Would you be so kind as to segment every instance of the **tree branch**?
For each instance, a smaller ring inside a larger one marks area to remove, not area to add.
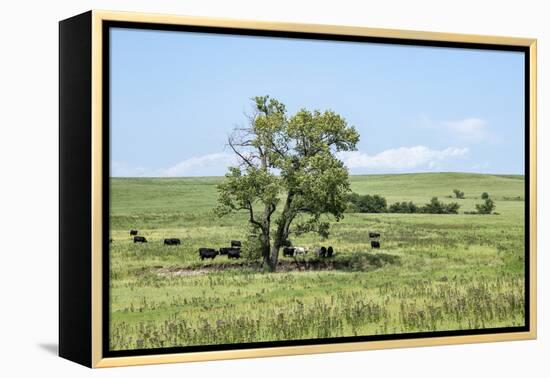
[[[269,216],[271,216],[276,210],[276,206],[275,204],[271,204],[271,208],[269,212]]]
[[[253,168],[255,167],[252,162],[248,159],[242,154],[238,151],[233,142],[232,138],[231,137],[228,139],[228,143],[231,148],[235,154],[239,156],[241,160],[245,163],[250,167]]]
[[[247,208],[249,211],[249,222],[259,227],[264,231],[264,228],[261,222],[256,221],[254,217],[254,213],[252,205],[250,201],[248,201],[248,208]]]

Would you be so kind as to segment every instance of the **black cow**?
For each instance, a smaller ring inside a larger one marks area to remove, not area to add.
[[[133,229],[131,230],[130,231],[130,236],[134,236],[138,234],[138,230]]]
[[[371,241],[371,247],[374,249],[379,249],[380,247],[380,242],[378,241]]]
[[[240,248],[241,246],[241,241],[235,240],[231,240],[231,248],[238,248],[236,247]]]
[[[293,248],[295,247],[284,247],[283,250],[283,256],[294,256],[295,249]]]
[[[369,237],[372,238],[378,238],[380,237],[380,233],[373,232],[369,232]]]
[[[147,239],[145,237],[141,236],[134,236],[134,240],[133,238],[134,243],[147,243]]]
[[[240,253],[240,249],[238,248],[229,248],[228,251],[227,255],[229,259],[234,258],[239,258],[241,257]]]
[[[323,246],[322,247],[316,250],[316,254],[320,257],[326,257],[327,252],[327,248]]]
[[[199,248],[199,255],[202,261],[203,260],[206,258],[210,258],[213,259],[220,253],[216,250],[211,248]]]
[[[331,258],[333,255],[334,254],[334,250],[332,246],[329,246],[327,250],[327,255],[325,255],[329,258]]]
[[[227,247],[223,247],[219,249],[219,253],[222,255],[227,255],[229,250],[232,249]]]
[[[164,245],[180,245],[181,243],[180,239],[176,238],[167,238],[165,239],[164,240]]]

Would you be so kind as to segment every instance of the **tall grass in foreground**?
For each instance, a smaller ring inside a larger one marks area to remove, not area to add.
[[[251,295],[257,307],[256,311],[249,311],[247,305],[227,305],[220,298],[197,296],[173,298],[169,306],[175,310],[162,321],[150,320],[137,323],[123,320],[114,320],[111,325],[111,349],[155,348],[177,346],[238,343],[261,341],[287,340],[448,330],[477,329],[490,327],[523,325],[524,311],[523,281],[505,277],[492,280],[467,280],[456,277],[446,281],[431,282],[422,280],[398,286],[389,284],[375,289],[364,288],[338,289],[326,295],[307,299],[290,295],[288,300],[271,302],[261,290],[255,293],[239,293],[245,297]],[[142,305],[125,309],[129,316],[136,313],[153,312],[164,306],[143,301]],[[210,281],[205,290],[214,291],[218,285],[224,284],[224,279],[219,277]],[[282,285],[290,278],[286,275],[281,275]],[[229,282],[235,283],[240,280],[233,278]],[[293,285],[288,285],[289,292],[293,291]]]

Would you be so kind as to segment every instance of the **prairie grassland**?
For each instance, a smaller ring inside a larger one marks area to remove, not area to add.
[[[201,261],[198,257],[198,247],[226,247],[231,239],[245,239],[246,214],[238,214],[218,219],[211,211],[216,202],[216,185],[223,178],[184,178],[180,179],[116,178],[111,180],[110,314],[110,346],[112,350],[332,337],[517,326],[524,325],[524,177],[449,173],[352,176],[352,190],[361,194],[379,194],[388,198],[388,203],[408,200],[422,205],[435,195],[442,201],[457,201],[461,206],[459,215],[399,214],[347,214],[341,222],[332,224],[330,239],[323,240],[312,234],[291,239],[294,244],[311,248],[332,245],[336,253],[329,266],[318,265],[313,255],[282,259],[286,268],[277,273],[263,273],[253,264],[220,256],[213,260]],[[474,211],[482,192],[489,192],[496,204],[497,215],[464,215],[463,211]],[[381,249],[372,251],[368,238],[368,231],[381,232]],[[128,232],[130,228],[135,228],[150,241],[145,244],[133,244]],[[181,246],[163,246],[164,237],[179,237],[182,241]],[[464,191],[467,197],[462,200],[448,198],[455,187]]]

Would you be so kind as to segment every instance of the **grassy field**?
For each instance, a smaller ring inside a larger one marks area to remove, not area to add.
[[[216,186],[223,178],[111,178],[110,319],[110,346],[112,350],[363,335],[518,326],[524,324],[524,177],[451,173],[351,176],[352,190],[360,194],[378,194],[387,198],[389,204],[398,201],[412,201],[420,205],[436,196],[444,202],[458,202],[461,206],[458,215],[402,214],[347,214],[341,222],[333,224],[328,241],[310,234],[291,239],[294,244],[311,248],[332,245],[336,251],[333,259],[320,261],[310,254],[296,259],[285,257],[278,273],[262,273],[252,261],[228,260],[226,255],[203,261],[198,258],[198,247],[226,247],[231,239],[245,239],[246,214],[237,214],[219,219],[211,212],[216,202]],[[482,192],[489,192],[499,215],[465,215],[463,211],[474,211]],[[381,232],[381,249],[372,251],[368,238],[368,231]],[[145,244],[134,244],[128,233],[131,228],[135,228],[150,241]],[[181,246],[163,246],[164,237],[176,237],[182,240]],[[464,191],[466,198],[459,200],[449,198],[454,187]]]

